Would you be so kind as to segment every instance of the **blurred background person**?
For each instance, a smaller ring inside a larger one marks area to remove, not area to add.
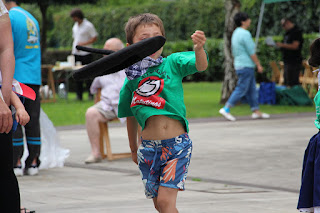
[[[39,170],[40,160],[39,160],[41,144],[40,127],[40,98],[39,89],[42,82],[41,75],[41,60],[40,37],[40,31],[38,22],[29,12],[18,6],[16,0],[5,0],[5,4],[9,12],[12,28],[12,34],[14,42],[15,69],[14,78],[18,81],[25,84],[34,90],[36,94],[36,98],[35,101],[29,99],[25,99],[24,106],[30,117],[30,121],[25,127],[25,131],[27,147],[29,154],[26,160],[24,170],[22,167],[21,159],[23,155],[24,147],[23,138],[23,133],[21,125],[18,125],[17,129],[13,134],[13,149],[14,153],[13,155],[14,171],[17,176],[22,176],[23,174],[32,175],[38,174]]]
[[[291,19],[287,18],[283,18],[281,21],[281,27],[285,30],[285,34],[282,42],[277,42],[276,44],[280,49],[282,53],[284,65],[284,85],[289,86],[299,85],[299,78],[300,72],[302,68],[302,57],[301,52],[303,44],[303,37],[302,32],[295,24]]]
[[[93,60],[93,56],[91,53],[84,51],[77,50],[76,47],[77,45],[81,46],[92,47],[92,45],[97,39],[98,34],[93,24],[84,17],[84,13],[80,9],[76,8],[71,11],[70,14],[71,17],[75,23],[74,24],[72,30],[73,43],[72,48],[72,53],[75,57],[75,61],[80,61],[83,65],[91,63]],[[85,82],[86,86],[85,87],[89,94],[89,99],[93,99],[93,95],[90,92],[90,85],[92,81],[90,80],[87,80],[83,81],[76,81],[76,88],[77,100],[81,100],[83,99],[82,94],[83,96],[83,85]]]
[[[256,88],[255,71],[255,67],[257,67],[257,71],[262,74],[263,68],[260,63],[255,51],[255,44],[252,38],[252,36],[248,29],[251,23],[251,20],[246,13],[240,12],[235,15],[234,20],[237,27],[234,31],[232,35],[231,43],[232,47],[232,54],[234,58],[234,65],[238,79],[236,87],[229,98],[224,107],[219,110],[219,113],[223,115],[227,119],[231,121],[235,121],[236,119],[230,112],[230,108],[234,106],[244,97],[250,106],[252,113],[252,119],[263,118],[267,118],[271,117],[266,113],[262,113],[259,109],[257,93]]]
[[[96,163],[101,161],[100,149],[100,145],[99,141],[100,133],[99,122],[107,122],[117,118],[118,112],[119,94],[124,82],[126,75],[123,69],[121,71],[111,74],[99,77],[96,77],[93,81],[90,89],[92,94],[95,94],[100,87],[101,89],[101,96],[100,101],[88,109],[86,113],[86,127],[91,147],[91,153],[84,163]],[[121,40],[117,38],[112,38],[105,41],[104,49],[112,50],[117,51],[123,48],[124,46]],[[126,119],[120,118],[121,123]]]

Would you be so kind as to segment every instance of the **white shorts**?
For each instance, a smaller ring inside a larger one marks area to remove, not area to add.
[[[107,111],[103,110],[101,102],[99,102],[92,106],[92,107],[96,108],[106,119],[111,120],[116,119],[117,117],[117,115],[115,111],[113,110],[109,111],[111,110]]]

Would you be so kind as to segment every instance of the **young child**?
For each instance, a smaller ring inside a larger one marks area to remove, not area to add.
[[[319,130],[310,140],[305,152],[302,173],[302,177],[301,186],[298,204],[297,208],[302,212],[309,212],[320,213],[320,163],[319,159],[320,155],[319,153],[320,147],[320,131]],[[311,56],[308,62],[311,66],[318,67],[320,66],[320,37],[311,44],[310,48]],[[320,84],[320,73],[318,68],[318,76],[319,86],[318,91],[314,99],[315,104],[316,108],[316,115],[315,126],[320,130],[320,90],[319,92]]]
[[[12,91],[10,95],[10,98],[11,104],[14,108],[13,110],[12,108],[12,113],[14,116],[13,121],[14,119],[12,131],[13,130],[14,132],[18,123],[24,126],[25,125],[29,122],[30,118],[28,114],[25,109],[25,108],[17,94],[14,93],[14,91]],[[19,83],[15,80],[13,80],[13,90],[19,90],[20,92],[21,88],[17,88]],[[2,79],[1,74],[0,76],[0,87],[1,89]],[[0,93],[0,98],[4,98],[2,96],[1,90]],[[24,96],[22,95],[21,95],[22,97]]]
[[[30,118],[24,107],[24,106],[18,96],[13,92],[11,94],[11,103],[14,107],[16,112],[15,113],[15,119],[20,125],[24,126],[29,122]]]
[[[192,148],[192,142],[188,135],[188,122],[186,119],[186,108],[184,104],[183,95],[182,80],[185,76],[206,70],[208,65],[208,59],[203,47],[205,43],[206,39],[204,32],[200,31],[195,31],[191,37],[194,45],[194,51],[177,53],[172,54],[166,58],[161,58],[162,48],[150,56],[131,66],[126,69],[127,79],[120,93],[119,112],[119,117],[127,117],[127,127],[129,140],[133,161],[138,164],[143,182],[145,186],[145,193],[148,198],[153,198],[155,208],[160,212],[178,212],[176,205],[177,194],[179,190],[184,190],[184,186],[190,161]],[[144,13],[130,18],[127,23],[125,29],[127,41],[127,46],[148,38],[156,36],[165,36],[165,32],[162,21],[158,16],[148,13]],[[138,122],[142,128],[142,142],[138,150],[137,143],[137,130]]]

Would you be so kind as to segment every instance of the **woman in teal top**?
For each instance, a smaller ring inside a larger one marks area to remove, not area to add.
[[[238,77],[238,81],[235,89],[228,100],[225,106],[219,110],[219,113],[229,120],[234,121],[237,119],[230,114],[230,108],[234,106],[241,100],[245,98],[249,104],[253,113],[252,114],[252,119],[263,118],[267,118],[271,117],[268,114],[260,112],[258,104],[258,100],[256,92],[255,67],[257,67],[258,72],[261,73],[263,72],[263,68],[261,65],[255,52],[255,45],[251,35],[249,31],[247,30],[250,26],[251,20],[246,13],[239,12],[235,15],[234,20],[237,27],[233,33],[231,42],[232,44],[232,52],[234,59],[234,66]]]
[[[320,132],[318,131],[310,140],[305,152],[302,173],[302,178],[299,199],[297,208],[303,212],[309,212],[320,213],[320,159],[319,161],[320,155],[319,153],[320,149]],[[320,39],[318,38],[312,43],[310,48],[311,56],[308,62],[311,66],[318,67],[320,66]],[[316,110],[316,116],[315,125],[317,129],[320,129],[320,94],[319,89],[314,99]],[[319,80],[319,73],[318,75],[318,82]],[[320,85],[320,81],[318,84]]]

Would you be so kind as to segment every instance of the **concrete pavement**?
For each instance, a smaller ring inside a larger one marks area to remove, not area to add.
[[[177,205],[180,213],[204,213],[213,212],[236,213],[244,212],[249,213],[286,213],[297,212],[296,207],[299,189],[303,155],[309,138],[318,131],[313,124],[315,117],[314,113],[303,113],[300,114],[272,115],[271,119],[265,120],[252,120],[247,117],[241,117],[235,122],[227,122],[223,118],[190,120],[190,136],[193,141],[194,148],[185,191],[178,194]],[[86,132],[82,125],[75,127],[58,127],[62,147],[69,149],[71,153],[63,168],[40,170],[40,174],[34,177],[26,176],[18,178],[21,194],[22,205],[39,213],[49,213],[53,212],[64,213],[100,212],[121,213],[156,212],[153,207],[152,201],[145,198],[142,185],[137,167],[130,159],[123,159],[110,162],[105,160],[101,163],[86,166],[83,162],[89,153],[90,148]],[[109,127],[113,152],[125,152],[129,150],[125,126],[114,124]]]

